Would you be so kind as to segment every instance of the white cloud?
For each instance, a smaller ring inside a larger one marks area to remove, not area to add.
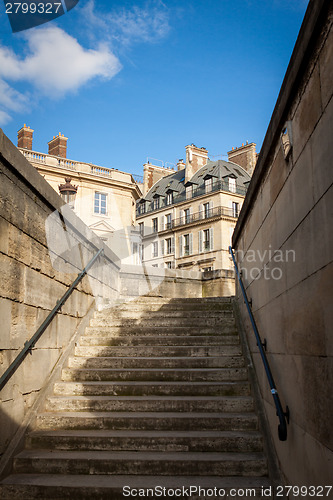
[[[170,30],[168,10],[160,0],[149,0],[143,8],[134,6],[130,9],[124,9],[120,11],[102,12],[95,12],[95,0],[89,0],[81,9],[82,17],[90,27],[94,27],[96,30],[103,29],[104,34],[112,43],[120,46],[129,45],[140,42],[151,43],[157,42],[166,36]],[[92,36],[95,36],[95,30],[92,30]]]
[[[27,81],[47,95],[53,95],[57,98],[57,94],[75,90],[90,80],[97,77],[112,78],[121,68],[120,62],[110,51],[108,47],[102,45],[96,50],[83,48],[77,40],[58,27],[52,26],[33,30],[26,35],[28,46],[28,54],[24,59],[20,59],[15,53],[7,48],[0,48],[0,77],[8,80]]]
[[[27,82],[31,84],[32,88],[49,97],[58,98],[68,92],[75,91],[92,79],[97,78],[111,79],[121,70],[121,64],[117,58],[106,45],[100,44],[97,49],[86,49],[74,38],[56,26],[52,26],[31,30],[24,35],[27,41],[27,55],[23,58],[19,57],[14,51],[6,47],[0,47],[0,106],[2,110],[0,117],[1,124],[8,121],[8,111],[22,111],[28,99],[28,93],[24,95],[16,90],[6,82]]]
[[[4,111],[0,110],[0,126],[2,126],[8,123],[11,119],[10,115]]]
[[[0,126],[9,121],[11,112],[24,112],[30,104],[32,95],[35,100],[37,95],[58,98],[69,92],[75,92],[92,79],[112,79],[121,69],[121,64],[111,48],[116,46],[118,51],[135,43],[153,43],[165,37],[169,31],[169,17],[167,9],[160,0],[148,0],[144,8],[134,6],[130,9],[96,14],[94,0],[90,0],[77,10],[80,18],[80,26],[86,25],[85,38],[95,48],[84,48],[78,40],[53,24],[23,32],[26,43],[24,58],[6,46],[0,46]],[[27,90],[21,93],[12,86],[23,83]]]

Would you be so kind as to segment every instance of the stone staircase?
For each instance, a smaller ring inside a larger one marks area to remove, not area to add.
[[[43,411],[37,415],[35,428],[27,435],[25,449],[15,457],[12,475],[0,482],[0,499],[22,499],[42,498],[115,499],[133,498],[141,492],[133,490],[159,487],[169,489],[184,488],[181,498],[224,498],[221,490],[242,489],[239,495],[232,498],[244,498],[246,489],[256,490],[256,498],[260,498],[261,487],[269,487],[267,464],[244,359],[236,327],[230,298],[184,299],[165,299],[153,297],[142,297],[133,302],[118,305],[114,309],[96,313],[62,372],[62,379],[55,383],[53,395],[47,399]],[[159,498],[158,491],[150,492],[150,498]],[[161,498],[173,497],[171,490]]]

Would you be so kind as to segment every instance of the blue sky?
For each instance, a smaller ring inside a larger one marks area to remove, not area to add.
[[[68,158],[141,174],[143,163],[150,157],[173,163],[185,156],[185,146],[191,143],[208,148],[210,157],[223,154],[246,141],[255,142],[260,149],[299,30],[308,2],[304,0],[224,0],[181,1],[166,0],[130,1],[80,0],[78,6],[64,16],[40,27],[13,35],[2,3],[0,9],[0,126],[16,145],[17,130],[25,123],[35,130],[33,150],[47,153],[47,142],[60,131],[68,137]]]

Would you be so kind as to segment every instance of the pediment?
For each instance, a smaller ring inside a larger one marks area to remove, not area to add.
[[[89,228],[95,231],[112,232],[114,232],[114,228],[109,224],[105,221],[99,221],[95,223],[90,225]]]

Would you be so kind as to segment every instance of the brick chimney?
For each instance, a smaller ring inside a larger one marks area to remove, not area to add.
[[[184,159],[179,159],[177,163],[177,171],[179,171],[185,169],[186,166],[183,160]]]
[[[232,148],[232,150],[228,152],[228,160],[242,167],[252,176],[256,163],[257,159],[256,148],[256,143],[248,143],[248,140],[245,145],[243,143],[241,147]]]
[[[208,156],[208,151],[204,147],[200,148],[197,147],[193,144],[186,146],[186,160],[185,183],[202,167],[207,164]]]
[[[68,157],[67,156],[67,140],[69,139],[59,132],[59,136],[54,136],[52,140],[48,142],[49,149],[48,153],[49,155],[58,156],[64,158]]]
[[[144,196],[157,181],[164,177],[173,173],[175,169],[169,168],[154,165],[149,162],[143,165],[144,172],[143,179],[143,194]]]
[[[32,150],[33,132],[35,131],[25,124],[24,125],[17,133],[18,139],[18,147],[21,148],[25,149]]]

